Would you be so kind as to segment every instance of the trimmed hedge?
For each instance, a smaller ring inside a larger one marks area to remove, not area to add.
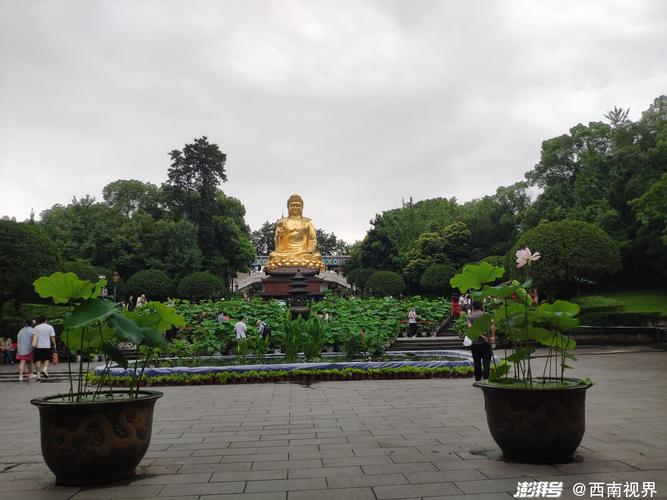
[[[354,368],[323,370],[285,370],[234,372],[221,372],[202,374],[178,374],[149,377],[144,376],[140,381],[140,386],[221,385],[228,384],[267,383],[291,381],[299,382],[318,381],[405,379],[445,378],[470,378],[473,373],[472,367],[454,368],[443,367],[437,368],[402,367],[404,368],[388,368],[363,370]],[[110,385],[116,387],[125,387],[130,385],[131,377],[108,377],[104,385]],[[97,384],[100,380],[100,376],[88,374],[89,384]]]
[[[616,300],[601,296],[582,296],[573,300],[581,307],[581,314],[584,314],[596,312],[616,312],[623,311],[626,305],[621,301]]]

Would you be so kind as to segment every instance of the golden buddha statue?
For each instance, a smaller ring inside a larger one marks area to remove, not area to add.
[[[269,261],[266,266],[266,270],[288,267],[305,267],[326,270],[320,254],[316,249],[316,230],[311,220],[302,216],[303,200],[299,195],[291,195],[287,202],[289,216],[281,218],[276,224],[275,235],[275,250],[269,254]]]

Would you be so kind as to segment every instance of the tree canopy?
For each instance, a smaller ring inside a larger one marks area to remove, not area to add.
[[[56,244],[47,237],[36,225],[28,223],[19,223],[10,220],[0,219],[0,313],[5,303],[10,301],[17,305],[33,295],[33,281],[41,275],[50,273],[56,270],[59,262],[59,253]]]
[[[499,187],[494,194],[460,204],[454,199],[439,198],[405,203],[400,207],[376,215],[364,239],[351,249],[352,258],[345,268],[352,277],[357,269],[389,270],[402,273],[412,292],[427,291],[421,284],[421,275],[432,265],[449,263],[459,268],[465,262],[477,262],[492,256],[497,260],[504,255],[511,259],[511,250],[521,236],[541,223],[568,219],[590,223],[611,237],[621,252],[621,270],[613,275],[618,286],[662,285],[667,275],[667,254],[664,247],[667,242],[667,146],[667,96],[659,96],[636,122],[631,120],[627,109],[615,107],[606,114],[603,121],[575,125],[566,133],[542,142],[539,163],[526,174],[526,181]],[[458,242],[453,234],[444,239],[443,229],[456,223],[463,223],[469,232]]]
[[[87,195],[74,200],[68,205],[58,204],[43,212],[39,226],[57,245],[59,254],[67,261],[83,263],[117,271],[125,278],[145,269],[161,270],[176,281],[194,272],[210,271],[227,283],[240,270],[246,270],[254,259],[254,250],[250,237],[250,231],[245,222],[245,209],[239,200],[224,194],[217,186],[226,180],[226,156],[216,144],[209,143],[205,136],[170,153],[171,162],[167,180],[161,187],[137,180],[116,180],[103,188],[103,201],[99,202]]]
[[[552,296],[572,296],[581,285],[591,285],[616,272],[620,267],[620,257],[617,245],[604,231],[589,222],[565,220],[543,223],[529,230],[519,238],[514,250],[527,247],[532,251],[541,253],[541,257],[530,270],[529,274],[535,281],[535,285]],[[523,274],[523,270],[517,270],[517,274]]]

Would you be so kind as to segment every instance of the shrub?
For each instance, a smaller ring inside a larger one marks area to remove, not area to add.
[[[366,283],[365,289],[369,295],[384,296],[397,295],[405,291],[406,286],[402,276],[397,273],[390,271],[377,271],[372,274]]]
[[[155,269],[149,269],[140,271],[131,276],[127,283],[128,291],[136,296],[143,294],[147,296],[148,300],[164,300],[169,297],[172,292],[172,283],[170,278],[163,271]]]
[[[449,282],[452,277],[456,274],[456,270],[451,265],[445,264],[433,264],[427,268],[421,277],[420,284],[423,289],[437,294],[444,295],[451,290]]]
[[[512,257],[518,248],[529,247],[531,251],[541,253],[542,259],[532,266],[531,273],[537,287],[546,291],[550,295],[573,296],[581,283],[596,282],[620,269],[620,257],[618,248],[611,238],[603,231],[592,224],[580,221],[562,220],[555,222],[543,223],[529,230],[521,236],[511,253]]]
[[[640,327],[652,326],[657,323],[664,321],[667,318],[658,312],[653,313],[649,312],[589,312],[591,313],[582,314],[580,318],[582,325],[589,326],[610,327],[617,326]]]
[[[223,281],[213,274],[206,272],[195,272],[184,277],[179,283],[177,287],[177,292],[179,297],[196,301],[208,299],[218,299],[225,294],[226,288]]]

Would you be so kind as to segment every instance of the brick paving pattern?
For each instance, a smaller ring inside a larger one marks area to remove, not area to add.
[[[589,376],[597,383],[587,395],[587,431],[574,463],[553,466],[515,464],[502,461],[486,425],[481,391],[473,388],[471,379],[454,379],[330,382],[303,385],[286,383],[272,384],[161,388],[165,396],[157,402],[152,444],[135,478],[103,488],[56,487],[41,457],[37,409],[28,403],[31,398],[64,391],[65,383],[0,383],[0,499],[92,499],[139,498],[266,500],[353,500],[418,499],[493,500],[513,497],[519,481],[563,481],[565,498],[575,498],[570,487],[577,482],[655,481],[658,494],[652,498],[667,498],[667,403],[665,387],[667,352],[655,351],[616,353],[610,347],[601,355],[582,348],[574,375]]]

